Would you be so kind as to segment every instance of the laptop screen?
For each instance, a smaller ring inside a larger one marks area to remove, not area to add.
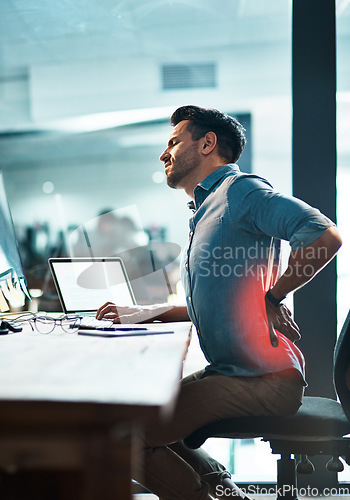
[[[121,305],[131,305],[135,304],[134,296],[122,262],[120,258],[99,258],[89,259],[77,258],[73,259],[65,258],[59,258],[55,259],[49,259],[49,264],[63,310],[67,313],[86,312],[94,313],[99,307],[108,301]]]

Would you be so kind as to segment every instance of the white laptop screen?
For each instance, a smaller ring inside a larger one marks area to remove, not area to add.
[[[63,309],[67,312],[94,312],[103,304],[108,301],[121,305],[132,305],[136,302],[123,266],[121,260],[115,259],[98,259],[94,260],[86,259],[50,259],[50,264],[54,279]]]

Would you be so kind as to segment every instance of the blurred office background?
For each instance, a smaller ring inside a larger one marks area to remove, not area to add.
[[[171,131],[168,120],[173,110],[180,105],[191,103],[220,109],[238,117],[247,127],[249,146],[240,164],[241,168],[267,177],[277,189],[287,193],[292,193],[291,148],[292,125],[291,84],[291,0],[81,0],[53,2],[49,0],[1,0],[0,5],[0,167],[3,173],[30,288],[42,290],[47,284],[47,257],[69,254],[69,244],[82,226],[95,224],[96,215],[112,211],[116,217],[132,226],[136,240],[146,246],[150,241],[174,244],[165,260],[174,274],[172,280],[176,283],[177,246],[182,249],[187,239],[189,214],[186,194],[168,188],[159,158]],[[337,0],[337,79],[338,223],[344,238],[344,246],[338,260],[338,324],[344,320],[348,305],[345,285],[350,273],[349,255],[350,233],[348,221],[350,178],[350,0]],[[231,469],[237,480],[274,481],[275,464],[264,444],[217,441],[208,443],[208,448]],[[204,364],[201,356],[194,356],[189,363]],[[320,179],[327,166],[320,164]],[[252,479],[252,462],[256,475]]]

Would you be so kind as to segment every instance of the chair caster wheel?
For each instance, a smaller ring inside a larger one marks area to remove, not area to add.
[[[344,466],[339,457],[332,457],[326,465],[327,470],[331,472],[341,472],[344,470]]]
[[[301,458],[297,465],[297,472],[300,474],[310,474],[314,472],[315,470],[314,466],[310,460],[308,459],[307,455],[301,455]]]

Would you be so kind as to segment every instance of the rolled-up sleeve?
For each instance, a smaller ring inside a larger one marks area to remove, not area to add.
[[[328,218],[321,213],[315,216],[304,226],[295,233],[290,240],[290,245],[293,250],[307,246],[311,244],[323,234],[329,227],[334,226],[334,223]]]

